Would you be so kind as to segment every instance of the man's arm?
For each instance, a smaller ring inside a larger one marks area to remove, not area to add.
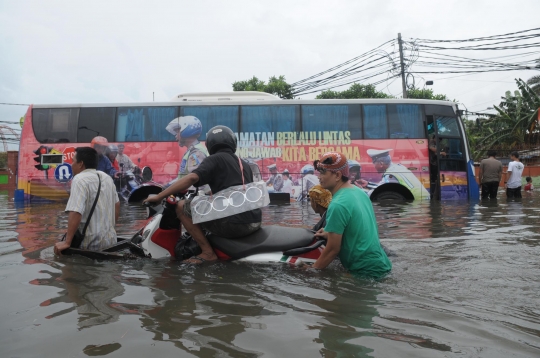
[[[481,163],[479,167],[479,183],[482,183],[483,171],[483,163]]]
[[[72,241],[81,221],[82,217],[80,213],[74,211],[70,211],[68,217],[68,225],[66,239],[67,240],[56,243],[54,249],[55,254],[61,254],[61,250],[62,251],[70,247]]]
[[[199,175],[195,173],[191,173],[181,179],[175,181],[166,189],[157,195],[149,197],[144,202],[154,202],[156,203],[161,201],[170,195],[186,190],[193,185],[199,182]]]
[[[312,267],[316,269],[324,269],[336,258],[340,251],[341,247],[342,235],[330,232],[324,232],[322,228],[315,236],[318,237],[324,237],[327,239],[327,243],[321,255],[313,265]]]
[[[119,201],[115,203],[115,225],[118,221],[120,212],[120,203]]]
[[[508,168],[506,173],[505,184],[509,181],[512,171],[513,166],[512,163],[509,163]]]

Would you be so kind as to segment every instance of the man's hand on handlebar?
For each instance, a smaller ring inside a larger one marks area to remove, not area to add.
[[[163,200],[161,199],[160,199],[158,195],[150,195],[143,201],[143,205],[148,206],[154,206],[158,204]]]

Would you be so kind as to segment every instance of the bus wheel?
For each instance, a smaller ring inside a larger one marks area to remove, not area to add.
[[[406,198],[401,194],[397,192],[393,191],[385,191],[378,193],[375,198],[371,199],[374,201],[406,201]]]

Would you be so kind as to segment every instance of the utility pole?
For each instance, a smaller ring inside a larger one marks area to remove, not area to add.
[[[402,81],[402,93],[403,98],[407,98],[406,84],[404,64],[403,53],[402,41],[401,37],[401,33],[398,33],[398,39],[400,58],[401,73]]]

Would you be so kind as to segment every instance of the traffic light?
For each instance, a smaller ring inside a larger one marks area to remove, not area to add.
[[[37,156],[38,157],[34,157],[34,160],[39,163],[36,165],[35,166],[36,169],[41,170],[47,170],[49,169],[49,165],[43,164],[45,165],[40,164],[42,163],[42,156],[43,154],[47,154],[49,152],[49,148],[45,146],[41,146],[36,150],[34,152]]]

